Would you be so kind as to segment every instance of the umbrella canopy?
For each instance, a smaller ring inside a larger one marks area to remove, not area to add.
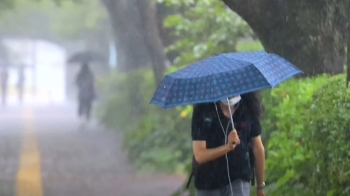
[[[160,105],[165,108],[199,103],[214,102],[233,96],[255,91],[276,86],[279,83],[293,76],[303,72],[279,55],[263,52],[242,52],[240,53],[229,53],[217,55],[203,60],[190,65],[173,73],[166,75],[158,86],[152,99],[151,103]]]
[[[105,56],[97,52],[93,51],[85,51],[81,52],[74,54],[67,59],[68,63],[81,63],[98,62],[104,62],[108,59]]]

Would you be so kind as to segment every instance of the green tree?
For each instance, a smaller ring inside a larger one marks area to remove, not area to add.
[[[230,11],[226,7],[222,2],[214,0],[198,1],[200,0],[189,1],[185,0],[181,1],[168,0],[162,1],[169,6],[174,6],[180,8],[178,9],[185,7],[185,10],[181,13],[168,16],[164,22],[164,27],[174,29],[174,34],[178,39],[178,41],[167,49],[171,51],[178,51],[179,55],[175,62],[176,65],[185,66],[196,61],[214,54],[228,52],[234,52],[238,41],[243,39],[252,37],[253,33],[247,23],[238,16]]]

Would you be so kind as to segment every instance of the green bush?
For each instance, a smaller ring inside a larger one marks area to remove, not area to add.
[[[132,161],[137,166],[148,171],[161,172],[168,172],[172,173],[175,172],[182,173],[186,171],[185,167],[188,163],[191,151],[190,122],[180,116],[178,111],[171,109],[161,111],[155,110],[149,113],[149,115],[144,117],[136,130],[126,133],[125,141],[125,146],[127,147],[129,155],[132,159]]]
[[[263,92],[263,102],[266,110],[266,114],[262,121],[262,126],[264,130],[263,137],[268,157],[266,163],[266,178],[268,186],[267,191],[269,195],[287,195],[309,195],[309,191],[305,185],[305,179],[311,166],[309,163],[310,156],[302,142],[303,134],[307,128],[310,120],[308,112],[313,102],[312,98],[314,90],[326,82],[328,78],[326,75],[314,78],[298,79],[292,79],[281,84],[276,88]]]
[[[329,77],[325,76],[320,76],[314,78],[294,79],[290,79],[280,84],[276,87],[272,89],[267,89],[261,92],[262,97],[262,101],[265,108],[265,112],[261,123],[264,130],[263,137],[266,142],[268,141],[272,132],[289,130],[296,128],[293,126],[298,126],[305,123],[304,119],[300,118],[300,115],[305,115],[304,110],[309,108],[313,101],[312,97],[314,90],[326,82]],[[297,127],[297,130],[300,130],[300,127]]]
[[[148,114],[149,104],[147,104],[151,98],[153,92],[154,86],[153,74],[151,70],[145,69],[139,69],[129,73],[123,73],[113,72],[107,75],[100,80],[99,79],[98,87],[102,92],[104,99],[98,106],[97,111],[100,121],[108,127],[110,128],[122,130],[125,132],[135,130],[138,124],[143,117]]]
[[[345,84],[345,76],[343,75],[333,77],[330,81],[315,92],[314,99],[310,113],[311,124],[307,134],[306,140],[305,142],[307,149],[312,156],[312,164],[314,167],[309,172],[309,183],[315,195],[325,195],[329,196],[336,195],[350,195],[350,109],[350,89],[346,89]]]
[[[106,76],[99,82],[99,86],[103,93],[104,99],[98,107],[98,117],[103,124],[110,128],[121,130],[124,136],[124,146],[132,163],[138,168],[146,171],[155,172],[185,172],[185,167],[188,163],[191,150],[189,118],[186,118],[187,113],[181,112],[182,108],[170,109],[165,110],[158,106],[149,104],[155,90],[153,74],[152,70],[148,69],[139,69],[127,74],[115,73]]]

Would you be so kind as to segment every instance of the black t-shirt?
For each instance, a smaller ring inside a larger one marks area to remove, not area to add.
[[[259,119],[250,118],[248,115],[237,117],[234,113],[233,118],[234,124],[241,142],[235,149],[227,154],[229,165],[229,172],[231,180],[240,179],[246,181],[250,181],[250,173],[248,151],[248,143],[250,139],[259,136],[261,133],[261,127]],[[195,175],[195,187],[198,189],[204,189],[209,190],[218,189],[229,184],[227,169],[227,164],[225,156],[223,156],[215,160],[202,164],[198,165]],[[201,141],[205,140],[208,149],[220,147],[225,144],[225,136],[218,117],[206,117],[206,115],[201,115],[199,120],[192,119],[192,140],[197,141]],[[224,128],[228,133],[232,131],[232,126],[230,120],[220,113],[221,122]]]

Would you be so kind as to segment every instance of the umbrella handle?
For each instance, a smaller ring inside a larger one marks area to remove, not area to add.
[[[231,120],[230,120],[234,131],[235,130],[236,132],[235,127],[233,121],[232,112],[231,108],[229,107],[231,106],[228,106],[230,114],[231,114],[230,116]],[[228,126],[226,129],[226,134],[225,131],[221,123],[220,118],[219,119],[220,123],[222,127],[225,137],[225,144],[227,141],[227,132]],[[219,118],[219,115],[216,103],[214,103],[215,105],[216,111]],[[233,143],[234,148],[237,144],[235,143]],[[236,107],[235,109],[237,109]],[[227,99],[228,101],[228,98]]]
[[[238,132],[235,130],[235,128],[232,115],[233,115],[232,112],[231,108],[228,104],[229,112],[230,112],[230,116],[231,120],[230,120],[232,125],[233,131],[234,131]],[[234,141],[233,146],[234,147],[237,145]],[[229,100],[228,97],[227,100]]]

